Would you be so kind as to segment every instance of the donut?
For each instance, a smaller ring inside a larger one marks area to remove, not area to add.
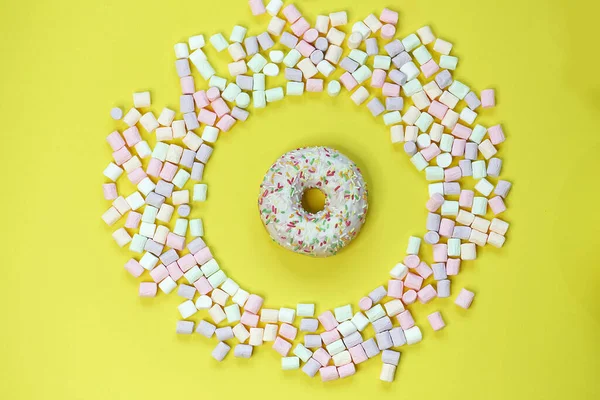
[[[326,257],[334,255],[352,241],[358,234],[365,221],[368,208],[367,195],[367,188],[359,168],[347,157],[338,151],[327,147],[306,147],[287,152],[278,159],[267,172],[260,186],[258,203],[261,219],[266,229],[274,241],[283,247],[300,254],[318,257]],[[314,214],[303,209],[301,202],[304,192],[311,188],[316,188],[322,191],[326,197],[324,209]]]

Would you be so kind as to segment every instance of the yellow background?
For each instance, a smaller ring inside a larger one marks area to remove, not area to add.
[[[512,223],[505,248],[480,251],[477,263],[467,263],[453,283],[454,295],[463,285],[477,292],[472,309],[460,310],[448,299],[412,307],[426,337],[419,345],[404,349],[395,384],[379,382],[380,360],[363,363],[353,378],[326,384],[296,371],[281,372],[279,356],[265,345],[249,361],[230,357],[218,365],[209,355],[216,341],[175,335],[177,295],[137,298],[137,281],[122,270],[129,253],[116,247],[99,215],[108,207],[101,194],[102,171],[111,156],[104,137],[115,128],[108,111],[115,105],[129,107],[133,91],[151,89],[155,112],[166,106],[178,109],[179,86],[173,66],[173,44],[193,34],[222,31],[227,37],[233,24],[247,25],[256,34],[269,18],[253,19],[244,0],[216,1],[4,1],[0,4],[0,105],[2,169],[2,270],[0,348],[0,399],[96,399],[241,398],[340,399],[381,396],[403,398],[490,399],[600,399],[599,369],[600,285],[598,196],[600,81],[597,71],[598,7],[593,2],[532,0],[399,2],[401,36],[429,23],[436,34],[456,44],[453,53],[460,58],[457,76],[475,88],[497,87],[499,108],[485,113],[484,122],[502,121],[508,140],[501,148],[505,176],[514,181],[505,218]],[[267,306],[293,306],[300,301],[318,301],[318,311],[352,302],[386,280],[388,270],[402,258],[409,234],[422,234],[425,222],[426,184],[401,151],[389,144],[388,129],[351,103],[345,91],[337,98],[313,94],[268,106],[220,138],[205,175],[209,188],[209,201],[196,207],[193,215],[203,216],[207,240],[224,269],[247,289],[267,295]],[[290,148],[307,145],[329,145],[342,150],[362,168],[370,190],[370,209],[364,231],[350,247],[334,258],[315,260],[286,252],[272,243],[263,229],[255,205],[259,182],[272,161]],[[353,21],[390,4],[382,1],[355,2],[310,0],[297,5],[312,22],[318,13],[347,9]],[[433,333],[425,315],[440,308],[448,324],[444,331]],[[227,54],[216,55],[223,72]]]

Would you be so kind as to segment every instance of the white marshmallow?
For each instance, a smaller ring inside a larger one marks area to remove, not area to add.
[[[352,101],[357,105],[359,105],[363,103],[369,97],[369,93],[367,89],[362,86],[359,86],[354,92],[351,96]]]
[[[190,317],[195,314],[198,310],[196,308],[194,304],[191,300],[187,300],[178,306],[178,310],[183,318],[185,319]]]
[[[188,41],[190,49],[199,49],[205,46],[205,40],[203,35],[197,35],[189,37]]]
[[[215,49],[218,52],[220,52],[227,48],[229,44],[227,40],[225,38],[221,33],[217,33],[217,34],[212,35],[209,40],[211,44]]]
[[[174,45],[174,51],[177,59],[184,59],[188,57],[189,55],[189,49],[187,43],[178,43]]]
[[[232,42],[242,43],[245,37],[247,32],[247,28],[237,25],[233,27],[229,40]]]
[[[387,382],[393,382],[394,380],[395,373],[396,369],[396,366],[389,364],[383,363],[380,375],[380,380]]]
[[[419,327],[418,326],[414,326],[406,330],[404,330],[404,334],[406,338],[407,344],[410,345],[420,342],[422,339],[422,333]]]
[[[315,304],[308,304],[298,303],[296,309],[296,315],[299,317],[313,317],[315,312]]]
[[[295,317],[296,310],[295,309],[287,308],[280,308],[278,317],[278,321],[281,322],[286,323],[293,324]]]
[[[282,356],[281,361],[282,370],[291,370],[298,369],[300,366],[300,361],[299,357],[283,357]]]
[[[265,93],[265,97],[267,102],[274,102],[283,99],[284,95],[284,91],[282,87],[274,87],[276,88],[271,88],[266,90],[264,93]]]

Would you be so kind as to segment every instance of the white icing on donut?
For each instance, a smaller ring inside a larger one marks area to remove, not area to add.
[[[290,151],[279,158],[268,171],[261,185],[258,203],[262,221],[273,240],[282,246],[297,253],[321,257],[327,257],[335,254],[357,236],[365,220],[368,207],[366,185],[359,169],[351,160],[336,150],[324,147],[309,147]],[[318,188],[326,195],[325,208],[313,215],[302,208],[301,201],[304,191],[311,188]]]

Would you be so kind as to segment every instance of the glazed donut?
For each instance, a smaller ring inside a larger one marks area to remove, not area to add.
[[[327,257],[337,253],[357,236],[365,220],[368,208],[366,184],[358,167],[349,159],[338,151],[327,147],[308,147],[290,151],[279,158],[267,172],[260,187],[260,192],[258,202],[260,214],[263,223],[273,240],[285,248],[298,253],[318,257]],[[306,189],[319,188],[326,196],[324,209],[314,214],[307,211],[302,207],[301,200]]]

